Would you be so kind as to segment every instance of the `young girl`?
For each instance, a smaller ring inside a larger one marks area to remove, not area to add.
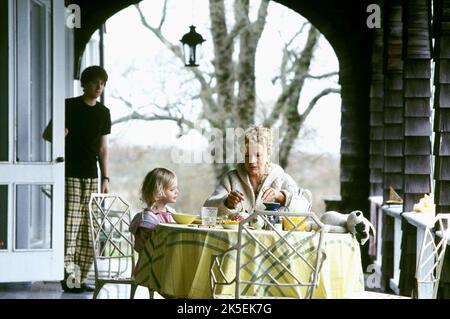
[[[146,175],[143,182],[141,190],[141,198],[147,206],[143,211],[135,215],[130,225],[130,231],[135,235],[135,243],[134,247],[137,252],[141,252],[145,245],[146,240],[148,237],[148,233],[152,231],[159,223],[174,223],[171,213],[175,211],[166,204],[175,203],[178,195],[177,178],[174,172],[164,168],[155,168]]]

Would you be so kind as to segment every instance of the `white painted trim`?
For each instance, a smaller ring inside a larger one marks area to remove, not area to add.
[[[435,232],[435,235],[440,238],[443,238],[443,232],[440,230],[439,230]],[[447,245],[449,245],[450,247],[450,236],[449,236],[447,241]]]
[[[0,183],[7,183],[36,184],[53,184],[55,179],[56,175],[52,170],[48,169],[49,164],[25,165],[16,165],[18,164],[8,166],[4,165],[0,165]],[[8,176],[5,180],[2,176]],[[62,166],[61,164],[55,165],[56,166]]]
[[[402,224],[402,205],[383,205],[381,208],[382,213],[393,218],[394,218],[394,227],[393,250],[393,277],[389,279],[389,287],[394,293],[398,295],[400,293],[399,289],[400,271],[401,247],[402,237],[402,232],[401,228]],[[382,240],[382,237],[380,233],[380,240]],[[381,263],[381,257],[380,258],[380,265]],[[381,255],[381,250],[379,254]]]
[[[383,201],[383,197],[381,196],[369,196],[369,201],[374,203],[380,206],[382,205]]]
[[[396,285],[398,290],[400,278],[400,263],[401,255],[402,231],[402,222],[401,215],[399,218],[395,218],[394,223],[394,255],[393,276],[392,280],[395,285]]]
[[[400,218],[401,220],[402,210],[402,205],[389,205],[391,206],[386,205],[382,207],[383,211],[383,212],[388,215],[397,219]]]
[[[419,263],[423,242],[425,238],[426,230],[427,227],[434,228],[435,220],[435,213],[424,213],[408,212],[403,214],[403,216],[407,221],[410,224],[416,227],[416,272]],[[422,284],[420,288],[419,296],[421,296],[421,299],[431,299],[433,291],[433,286],[430,282],[426,284]],[[431,249],[426,250],[428,251],[424,251],[424,256],[425,258],[433,253]],[[426,272],[432,266],[428,264],[423,270]]]
[[[65,9],[64,2],[59,0],[52,0],[52,12],[53,24],[52,28],[54,33],[52,37],[53,58],[52,65],[52,70],[53,74],[52,78],[53,118],[64,119],[59,122],[54,121],[53,130],[53,138],[54,136],[52,151],[54,160],[58,157],[64,157],[64,147],[65,107],[60,107],[65,105],[65,91],[66,71],[67,63],[65,55]],[[53,200],[52,204],[53,210],[52,223],[52,247],[54,251],[53,260],[55,274],[52,274],[54,278],[58,278],[63,279],[64,275],[64,213],[59,214],[56,212],[64,212],[64,177],[65,163],[54,165],[55,182],[56,187],[53,187]]]
[[[18,127],[17,122],[19,118],[18,114],[19,106],[27,106],[24,108],[29,109],[31,89],[30,83],[31,79],[30,73],[31,73],[30,61],[31,51],[30,44],[28,31],[30,28],[30,1],[17,1],[15,21],[16,25],[14,44],[16,48],[15,75],[15,83],[16,87],[15,94],[16,103],[12,105],[14,112],[14,118],[12,123],[14,127],[13,150],[13,163],[17,163],[18,152],[17,148],[18,142]]]
[[[8,38],[9,46],[8,58],[9,62],[8,65],[9,69],[8,76],[9,84],[8,91],[9,89],[8,104],[8,113],[9,117],[8,122],[8,131],[9,135],[8,140],[8,163],[12,163],[15,155],[14,148],[15,132],[14,127],[15,111],[17,86],[16,80],[17,80],[16,76],[17,72],[16,65],[17,65],[16,61],[17,51],[15,43],[16,43],[16,22],[15,18],[16,14],[16,7],[17,1],[9,0],[8,7],[9,14],[8,29],[9,34]]]
[[[36,252],[16,252],[13,254],[9,254],[7,267],[14,267],[14,272],[9,274],[6,282],[16,282],[39,281],[54,281],[56,277],[54,273],[50,271],[41,271],[46,270],[54,269],[55,260],[53,252],[34,251]],[[37,274],[36,269],[41,270]],[[30,259],[34,261],[30,264]],[[34,258],[33,255],[37,255]],[[2,257],[0,253],[0,258]]]
[[[382,196],[369,196],[370,208],[371,221],[374,214],[376,219],[376,254],[374,262],[381,270],[382,258],[382,231],[383,227],[382,222],[382,212],[381,207],[383,200]]]
[[[420,228],[433,227],[435,222],[435,217],[434,213],[420,213],[410,212],[406,212],[402,214],[408,222],[409,223],[414,226],[418,228]]]
[[[2,181],[1,177],[5,176],[1,171],[5,164],[10,168],[14,158],[14,139],[15,133],[14,126],[14,115],[15,109],[17,85],[16,82],[16,76],[17,72],[16,67],[16,54],[17,50],[15,45],[16,41],[16,1],[9,0],[8,5],[8,33],[9,31],[8,42],[9,49],[8,56],[8,66],[9,70],[8,75],[9,80],[8,93],[8,134],[9,132],[8,141],[8,162],[0,164],[0,181],[8,185],[8,221],[7,236],[8,240],[6,252],[11,252],[14,245],[14,234],[11,230],[14,224],[13,219],[14,217],[9,213],[13,211],[14,206],[13,202],[14,195],[13,190],[13,186],[9,179]]]
[[[380,268],[381,270],[382,260],[382,244],[383,236],[382,238],[383,230],[383,213],[380,205],[377,208],[378,213],[377,218],[378,216],[377,223],[377,254],[375,262]]]
[[[394,281],[396,280],[392,278],[389,281],[389,288],[397,295],[401,294],[400,293],[399,286],[398,287],[398,282]]]
[[[7,228],[8,236],[8,245],[7,243],[8,249],[7,248],[8,253],[13,251],[14,243],[14,232],[10,231],[14,226],[14,217],[9,213],[12,212],[14,208],[14,200],[13,202],[14,194],[14,189],[13,184],[9,184],[8,187],[8,230]]]
[[[65,29],[65,11],[64,2],[60,0],[44,0],[48,4],[52,4],[50,18],[47,22],[49,27],[53,32],[49,34],[51,47],[48,52],[52,58],[48,66],[52,72],[51,77],[47,76],[48,83],[51,87],[51,105],[54,122],[53,133],[52,161],[45,163],[15,163],[16,154],[15,149],[17,136],[15,128],[16,108],[22,93],[30,90],[30,86],[21,73],[22,83],[18,83],[19,67],[26,72],[30,71],[29,63],[21,66],[18,58],[18,47],[22,47],[18,40],[28,42],[17,34],[17,24],[21,23],[19,15],[25,19],[29,19],[27,8],[31,1],[22,1],[8,0],[8,8],[10,19],[8,28],[9,38],[9,90],[8,94],[9,126],[9,155],[8,162],[0,162],[0,184],[8,185],[8,240],[7,249],[0,252],[0,282],[59,280],[64,277],[64,163],[55,163],[54,159],[64,156],[64,111],[66,74]],[[26,184],[53,185],[52,208],[51,249],[23,250],[14,250],[15,240],[15,189],[17,184]],[[24,7],[23,12],[18,12],[19,7]],[[19,92],[19,84],[23,90]],[[35,3],[45,3],[40,0]]]

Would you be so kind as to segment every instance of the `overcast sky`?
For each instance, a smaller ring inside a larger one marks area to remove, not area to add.
[[[158,40],[142,26],[136,9],[132,6],[111,17],[106,23],[107,33],[105,37],[105,65],[110,75],[106,92],[106,105],[110,108],[113,119],[123,116],[126,112],[119,101],[111,98],[111,94],[119,91],[135,103],[143,106],[150,100],[163,103],[164,97],[159,96],[162,81],[166,88],[165,96],[176,96],[180,86],[177,71],[184,68]],[[270,83],[279,65],[282,43],[287,40],[298,30],[305,20],[295,12],[277,3],[271,2],[267,24],[257,51],[257,98],[270,104],[279,94],[279,87]],[[198,30],[207,40],[203,45],[204,61],[208,61],[213,51],[209,31],[208,0],[171,0],[169,4],[169,10],[163,31],[169,40],[176,44],[192,23],[196,25]],[[316,140],[308,143],[301,143],[299,148],[305,151],[339,153],[340,139],[340,110],[341,100],[339,95],[333,94],[321,99],[306,121],[306,125],[317,132]],[[201,144],[202,139],[195,133],[177,140],[177,128],[173,123],[167,122],[154,123],[134,122],[115,126],[111,136],[114,142],[150,145],[172,145],[196,147]],[[339,65],[335,53],[322,35],[312,66],[312,74],[320,74],[338,70]],[[322,81],[308,81],[303,90],[301,100],[301,107],[305,107],[312,97],[326,87],[336,87],[337,77]],[[154,27],[159,20],[162,0],[148,0],[140,3]],[[123,72],[130,67],[136,68],[127,79],[123,79]],[[258,4],[260,0],[254,0],[250,3]],[[186,102],[187,110],[191,106]]]

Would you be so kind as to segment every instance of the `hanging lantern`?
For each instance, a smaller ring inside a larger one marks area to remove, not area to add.
[[[195,31],[195,26],[191,25],[190,27],[190,31],[184,35],[180,41],[183,45],[183,49],[184,55],[185,66],[190,67],[195,67],[199,66],[197,59],[200,53],[201,45],[205,40],[201,35]]]

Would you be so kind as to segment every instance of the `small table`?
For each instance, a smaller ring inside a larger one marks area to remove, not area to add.
[[[235,244],[237,240],[237,231],[222,229],[219,225],[215,228],[199,228],[190,226],[173,224],[160,224],[155,228],[146,244],[144,250],[141,254],[135,277],[138,284],[159,292],[163,296],[179,298],[212,298],[210,272],[212,256],[220,254]],[[351,234],[327,233],[323,245],[326,256],[321,270],[319,287],[315,290],[314,298],[343,298],[348,294],[352,294],[364,291],[364,278],[361,263],[360,248],[358,243]],[[259,236],[274,236],[273,231],[255,230]],[[299,239],[306,237],[304,232],[295,232]]]

